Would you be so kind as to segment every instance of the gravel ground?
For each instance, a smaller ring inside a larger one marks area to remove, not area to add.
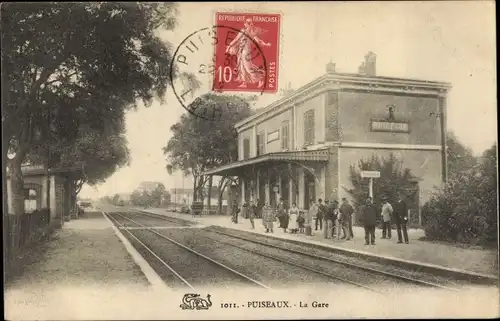
[[[330,274],[342,279],[362,285],[378,291],[387,291],[391,292],[396,288],[400,288],[402,283],[401,281],[390,277],[361,270],[354,267],[349,267],[338,263],[315,259],[307,256],[257,244],[252,242],[230,237],[213,232],[208,231],[204,231],[203,235],[206,235],[213,239],[218,239],[223,242],[231,244],[276,258],[288,261]],[[421,288],[420,286],[410,285],[414,288]],[[315,273],[311,271],[307,273]]]
[[[457,280],[447,277],[438,276],[416,270],[409,270],[405,268],[373,261],[365,260],[355,257],[333,253],[327,250],[323,250],[319,248],[311,247],[306,244],[296,244],[288,242],[285,240],[274,239],[266,237],[266,236],[248,232],[240,231],[237,232],[218,227],[210,227],[215,231],[221,231],[225,233],[232,234],[278,246],[304,252],[311,254],[333,259],[359,266],[368,267],[374,269],[388,272],[410,277],[416,279],[456,288],[466,287],[471,285],[466,281]]]
[[[207,234],[202,229],[178,230],[158,230],[158,232],[171,238],[182,244],[194,249],[199,252],[228,266],[272,288],[285,288],[299,284],[305,286],[313,288],[317,285],[333,284],[344,283],[338,280],[333,280],[327,277],[313,273],[309,271],[253,253],[204,237]],[[351,285],[344,285],[348,287]]]
[[[150,216],[146,214],[121,212],[119,213],[112,213],[108,215],[117,220],[118,222],[126,227],[134,227],[142,225],[154,227],[186,226],[186,224],[172,220],[167,220],[163,218],[159,217]]]
[[[459,244],[454,244],[431,241],[424,241],[420,240],[424,235],[423,231],[419,229],[411,229],[408,231],[410,240],[410,244],[396,244],[397,235],[395,230],[393,230],[393,240],[384,240],[380,239],[381,233],[380,228],[376,230],[377,246],[364,246],[364,233],[363,228],[354,226],[354,241],[333,241],[323,239],[321,233],[317,232],[314,236],[306,236],[302,234],[293,235],[285,234],[280,229],[276,229],[274,236],[289,238],[305,242],[314,241],[343,248],[371,253],[376,255],[393,257],[401,259],[432,264],[452,268],[456,268],[468,271],[493,275],[498,275],[499,264],[498,257],[498,249],[487,249],[469,246],[465,247]],[[215,225],[227,227],[240,230],[249,230],[250,226],[248,220],[241,220],[239,225],[230,223],[230,218],[226,215],[219,215],[217,216],[208,216],[192,219],[195,221],[205,225]],[[189,217],[189,215],[169,212],[164,209],[156,209],[152,208],[146,210],[173,217]],[[257,232],[262,232],[261,219],[255,221]]]
[[[148,247],[159,257],[164,261],[194,287],[203,287],[210,286],[216,288],[231,288],[237,286],[257,286],[249,281],[195,254],[190,252],[179,246],[159,236],[148,230],[131,230],[132,234],[142,241]]]
[[[17,275],[12,281],[12,285],[38,283],[63,283],[68,285],[103,284],[117,284],[130,283],[148,285],[148,281],[136,265],[114,233],[111,228],[105,230],[101,229],[81,230],[64,229],[57,232],[47,244],[43,245],[43,249],[33,252],[39,254],[30,258],[31,264],[25,267],[22,275]]]
[[[23,261],[23,267],[5,286],[5,319],[100,319],[104,317],[117,316],[126,309],[116,310],[128,300],[136,302],[151,293],[151,288],[146,278],[116,236],[109,224],[100,213],[86,213],[85,217],[69,222],[61,230],[57,230],[48,242],[27,252]]]

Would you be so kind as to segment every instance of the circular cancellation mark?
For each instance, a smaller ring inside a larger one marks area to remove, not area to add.
[[[223,109],[211,108],[204,108],[201,104],[200,97],[209,92],[253,93],[262,95],[268,84],[267,74],[268,70],[265,55],[257,42],[242,30],[221,25],[199,29],[192,33],[183,40],[175,50],[170,67],[170,80],[173,91],[180,104],[190,113],[205,120],[218,120],[222,118]],[[247,71],[246,77],[241,77],[241,67]],[[229,49],[230,45],[235,43],[235,39],[239,41],[237,45]],[[199,81],[201,77],[208,81],[204,84]]]

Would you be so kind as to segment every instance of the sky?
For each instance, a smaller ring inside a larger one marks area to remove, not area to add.
[[[496,84],[495,8],[492,1],[437,2],[361,2],[197,3],[179,3],[178,27],[173,31],[163,31],[158,34],[175,48],[190,34],[200,29],[212,26],[217,11],[276,13],[282,14],[281,27],[279,77],[280,89],[288,84],[295,89],[324,74],[326,65],[330,60],[336,64],[336,71],[354,73],[368,51],[372,51],[377,54],[377,75],[450,82],[454,88],[449,92],[447,110],[447,128],[455,133],[459,140],[478,155],[493,144],[497,138]],[[166,162],[162,149],[171,137],[170,129],[185,111],[169,88],[165,103],[155,102],[148,108],[142,107],[126,116],[127,135],[131,156],[131,165],[119,170],[103,184],[94,187],[84,186],[80,196],[93,198],[118,193],[130,193],[143,181],[160,181],[168,188],[192,188],[192,180],[178,172],[170,176],[165,169]],[[263,94],[253,108],[263,107],[279,98],[279,94]],[[211,52],[202,48],[209,59]]]

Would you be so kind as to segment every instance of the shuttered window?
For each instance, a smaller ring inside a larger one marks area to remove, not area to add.
[[[250,158],[250,142],[249,138],[245,138],[243,141],[243,159],[247,159]]]
[[[282,150],[286,150],[289,149],[289,121],[285,121],[282,123],[281,132],[281,148]]]
[[[263,131],[257,135],[257,156],[263,155],[265,152],[265,136]]]
[[[309,145],[314,144],[315,122],[315,114],[313,109],[310,110],[304,113],[304,145]]]

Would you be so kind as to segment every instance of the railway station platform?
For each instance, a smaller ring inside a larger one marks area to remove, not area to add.
[[[313,230],[313,236],[307,236],[303,234],[289,234],[278,228],[279,223],[275,223],[274,233],[266,233],[261,219],[255,219],[255,229],[251,229],[250,220],[239,217],[238,224],[231,222],[231,217],[227,215],[214,215],[197,217],[187,214],[172,212],[162,209],[148,208],[139,210],[162,215],[166,215],[196,222],[206,226],[212,225],[250,232],[322,246],[353,252],[360,255],[374,256],[381,259],[398,260],[409,264],[435,267],[491,277],[498,277],[498,255],[495,251],[481,248],[468,248],[457,245],[440,243],[420,240],[424,235],[423,229],[408,229],[410,244],[398,244],[396,230],[392,231],[392,239],[381,239],[382,230],[376,229],[376,245],[364,245],[364,228],[353,226],[354,238],[350,241],[325,239],[322,232]]]
[[[158,306],[164,306],[161,301],[167,296],[161,291],[169,291],[153,283],[131,255],[121,239],[117,235],[111,222],[100,212],[88,212],[77,220],[69,221],[45,243],[37,245],[22,256],[18,265],[19,269],[4,286],[4,318],[8,320],[63,320],[80,319],[84,320],[143,319],[166,318],[165,311],[158,311]]]

